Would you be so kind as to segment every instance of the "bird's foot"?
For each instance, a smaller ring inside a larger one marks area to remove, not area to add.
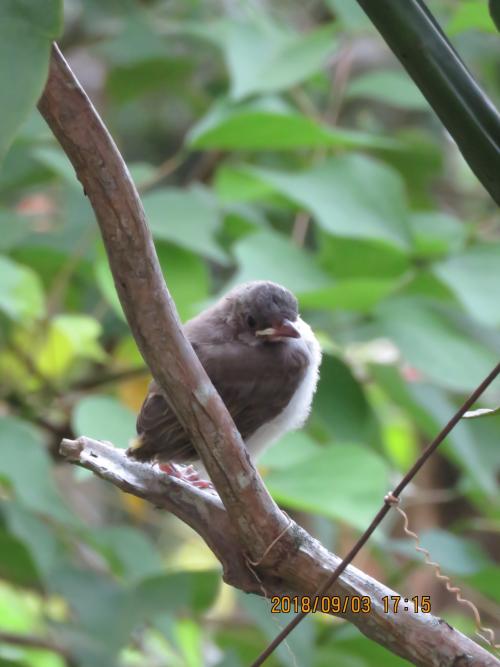
[[[213,484],[208,480],[202,479],[193,465],[189,465],[185,466],[171,462],[167,463],[159,464],[159,467],[162,472],[182,480],[197,488],[215,491]]]

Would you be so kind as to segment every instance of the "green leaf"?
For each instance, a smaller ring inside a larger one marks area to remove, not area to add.
[[[329,633],[328,638],[317,647],[317,657],[313,667],[330,667],[335,664],[344,667],[372,667],[377,664],[386,667],[408,667],[407,661],[391,652],[379,644],[364,636],[354,628],[350,628],[350,632],[338,633]]]
[[[388,337],[393,340],[400,350],[404,359],[439,386],[453,390],[467,392],[475,388],[497,363],[496,354],[461,331],[441,313],[430,307],[420,299],[407,297],[383,302],[377,307],[377,318],[380,334]]]
[[[408,255],[399,248],[384,241],[379,241],[347,238],[320,232],[319,257],[321,266],[325,268],[331,275],[348,284],[355,279],[360,281],[373,280],[382,282],[402,277],[411,267]]]
[[[373,27],[370,21],[360,6],[356,3],[345,2],[345,0],[326,0],[325,4],[334,12],[336,19],[340,21],[344,29],[351,32],[369,31],[373,31]]]
[[[61,557],[63,550],[63,545],[59,543],[47,524],[33,512],[13,500],[5,504],[3,510],[10,533],[23,543],[29,552],[38,572],[45,577],[50,573]]]
[[[50,588],[52,592],[62,596],[71,609],[71,618],[75,620],[62,628],[71,642],[73,653],[83,667],[94,665],[116,665],[116,654],[128,639],[133,629],[135,618],[130,611],[127,592],[110,577],[90,570],[77,569],[69,564],[56,569],[52,574],[50,581]]]
[[[34,586],[38,587],[40,585],[39,574],[30,554],[23,543],[5,531],[0,526],[0,552],[2,555],[0,559],[0,577],[16,585],[25,586]]]
[[[84,435],[94,439],[108,441],[116,446],[124,448],[128,446],[129,440],[136,435],[135,422],[136,418],[134,413],[113,397],[102,395],[95,395],[82,398],[76,405],[72,417],[73,428],[77,436]]]
[[[461,421],[452,431],[443,445],[443,451],[466,472],[467,487],[471,481],[474,487],[479,489],[488,496],[488,502],[499,494],[494,472],[500,468],[497,446],[500,428],[495,423],[495,419],[481,420]],[[412,417],[428,439],[434,438],[442,427],[447,423],[457,409],[457,404],[451,401],[442,390],[426,383],[416,382],[405,382],[399,371],[393,367],[373,364],[370,368],[371,373],[396,404],[402,406]]]
[[[93,530],[92,538],[107,558],[116,573],[120,574],[129,582],[134,583],[163,571],[163,564],[161,558],[148,536],[129,526],[108,525],[103,528]]]
[[[310,308],[353,311],[358,312],[370,312],[375,305],[395,290],[397,283],[390,280],[362,279],[350,279],[337,282],[331,286],[305,294],[301,299],[301,307]]]
[[[466,579],[468,585],[476,589],[488,598],[492,599],[500,603],[500,567],[497,565],[491,565],[469,576]]]
[[[179,313],[181,320],[185,321],[198,313],[202,304],[208,297],[210,289],[210,283],[209,272],[205,262],[198,256],[181,248],[176,247],[172,244],[158,242],[157,247],[157,253],[164,276]]]
[[[373,412],[368,402],[361,384],[353,375],[351,369],[340,359],[325,353],[322,361],[317,392],[314,399],[312,420],[315,425],[321,425],[336,442],[352,442],[360,444],[373,443],[378,438],[378,425]]]
[[[30,425],[14,417],[2,417],[0,421],[0,450],[3,454],[0,458],[0,478],[6,481],[13,489],[15,496],[21,505],[26,507],[37,513],[48,515],[60,521],[74,523],[75,519],[68,511],[64,500],[56,488],[51,467],[44,443],[38,432]]]
[[[69,185],[81,192],[81,185],[76,176],[74,168],[64,151],[60,147],[55,146],[40,146],[33,149],[32,154],[35,160],[47,168],[56,176],[64,180]]]
[[[275,654],[277,662],[281,667],[302,666],[311,665],[311,656],[315,654],[315,631],[313,623],[301,623],[288,638],[286,643],[281,644],[277,649]],[[238,590],[238,597],[239,603],[244,611],[253,621],[267,640],[262,649],[269,642],[273,640],[279,630],[279,626],[284,626],[294,618],[294,613],[279,613],[279,624],[276,620],[276,615],[272,613],[270,602],[254,595],[246,595]],[[253,653],[257,654],[259,650],[255,648]]]
[[[0,6],[0,80],[10,85],[3,85],[0,95],[0,108],[2,120],[0,132],[0,160],[2,159],[16,132],[34,107],[42,92],[47,74],[51,43],[58,35],[62,27],[62,2],[58,0],[48,0],[43,3],[33,3],[28,0],[3,0]]]
[[[12,319],[25,322],[42,316],[44,309],[44,296],[41,283],[36,273],[31,269],[17,263],[5,256],[0,256],[0,311]]]
[[[457,6],[452,18],[446,28],[447,33],[452,36],[465,31],[474,30],[478,30],[488,33],[496,33],[497,31],[494,21],[494,11],[496,0],[490,0],[489,6],[490,12],[488,12],[488,7],[485,0],[462,0]]]
[[[234,252],[238,265],[238,271],[224,291],[239,283],[254,280],[269,280],[282,284],[298,295],[315,290],[326,285],[329,279],[316,264],[312,254],[295,246],[289,239],[275,232],[261,230],[249,235],[235,245]]]
[[[220,576],[217,571],[207,570],[209,571],[182,572],[167,574],[163,574],[145,579],[130,590],[130,602],[133,606],[135,612],[142,620],[146,617],[151,617],[157,614],[163,614],[170,611],[192,610],[198,613],[206,611],[214,602],[220,585]]]
[[[304,461],[279,470],[273,470],[266,479],[267,486],[277,502],[292,508],[333,518],[349,524],[359,529],[366,528],[383,501],[384,496],[388,489],[388,471],[383,461],[375,454],[367,448],[352,444],[325,447],[322,452]]]
[[[471,483],[492,499],[498,498],[498,485],[495,478],[496,468],[488,461],[488,457],[479,445],[480,437],[474,432],[480,423],[480,419],[472,422],[463,421],[453,429],[444,446],[447,455],[467,473],[465,489]],[[444,393],[436,387],[422,384],[413,387],[413,394],[419,403],[432,415],[436,418],[438,425],[434,432],[434,436],[447,423],[457,409],[456,403],[452,403]],[[498,443],[498,431],[495,439]]]
[[[112,69],[109,74],[107,82],[107,90],[114,102],[122,105],[147,93],[159,89],[163,91],[167,85],[170,89],[191,75],[192,63],[186,59],[171,59],[156,57],[123,64]],[[123,53],[130,53],[130,47],[129,43]]]
[[[187,667],[203,667],[204,663],[203,640],[202,628],[193,620],[189,618],[180,618],[175,625],[174,632],[177,645],[181,651]]]
[[[297,431],[288,433],[281,438],[278,446],[267,449],[257,463],[265,468],[278,469],[286,468],[292,465],[298,464],[321,452],[321,447],[316,443],[303,431]]]
[[[244,22],[225,22],[220,33],[219,44],[223,49],[231,81],[230,95],[234,99],[239,99],[255,93],[264,93],[285,90],[309,78],[322,68],[327,58],[336,47],[331,26],[326,26],[302,35],[293,33],[267,20],[263,20],[258,23]]]
[[[98,50],[111,63],[125,67],[130,66],[142,61],[149,61],[164,57],[167,53],[167,44],[156,28],[153,21],[147,19],[146,14],[137,10],[132,3],[123,2],[118,4],[128,6],[126,11],[128,15],[122,24],[122,29],[113,31],[111,39],[101,40],[98,45]],[[110,21],[108,2],[104,16],[95,17],[94,21],[105,23],[106,19]]]
[[[145,195],[143,201],[148,221],[155,239],[171,242],[181,247],[223,264],[227,263],[227,258],[214,239],[220,223],[219,214],[216,203],[209,192],[200,186],[195,186],[188,189],[164,188]]]
[[[430,107],[427,101],[411,78],[403,70],[376,70],[361,74],[352,80],[347,87],[346,96],[354,98],[358,97],[371,99],[388,104],[395,107],[423,111],[430,111]]]
[[[430,559],[439,563],[444,573],[459,575],[471,575],[486,567],[490,562],[478,544],[439,529],[433,529],[420,533],[421,546],[430,552]],[[417,561],[423,562],[423,555],[415,551],[414,541],[405,539],[391,541],[391,548],[398,552],[411,557]]]
[[[242,202],[251,202],[256,200],[263,199],[275,192],[274,187],[264,182],[259,178],[249,172],[245,167],[241,167],[229,165],[223,165],[216,171],[214,188],[220,200],[225,203]]]
[[[500,282],[500,243],[495,243],[473,245],[460,254],[452,256],[443,262],[434,266],[434,272],[454,293],[468,312],[479,321],[487,325],[496,326],[500,325],[500,311],[497,286]]]
[[[207,299],[209,292],[209,276],[206,264],[202,259],[193,253],[168,243],[159,241],[156,245],[156,250],[161,267],[170,292],[174,300],[181,319],[186,320],[196,315],[199,310],[199,305]],[[116,290],[106,255],[101,247],[98,259],[94,265],[96,280],[103,294],[114,311],[120,318],[125,319],[124,314]]]
[[[0,251],[7,251],[19,245],[29,236],[32,231],[32,222],[29,216],[21,215],[11,210],[5,209],[0,209],[0,228],[3,232],[0,236]]]
[[[492,20],[498,31],[500,31],[500,4],[499,0],[489,0],[489,12]]]
[[[396,246],[406,248],[408,241],[407,210],[403,184],[397,173],[383,164],[364,156],[352,154],[329,159],[318,166],[304,172],[286,172],[260,168],[252,169],[252,173],[261,178],[297,204],[306,208],[314,215],[319,225],[330,234],[353,238],[384,240]]]
[[[301,114],[269,104],[268,100],[260,100],[256,102],[239,105],[218,104],[188,133],[187,142],[192,149],[205,149],[286,150],[301,148],[333,147],[342,148],[395,148],[398,144],[392,140],[369,134],[340,128],[333,129]]]
[[[35,360],[37,367],[45,377],[64,377],[74,363],[78,360],[104,361],[105,353],[98,341],[101,331],[101,324],[93,318],[84,314],[61,314],[52,318],[44,343],[37,352]]]
[[[434,211],[428,212],[413,213],[410,217],[410,225],[415,251],[419,255],[427,257],[438,257],[448,253],[456,253],[464,248],[469,230],[467,225],[450,215],[445,213]]]

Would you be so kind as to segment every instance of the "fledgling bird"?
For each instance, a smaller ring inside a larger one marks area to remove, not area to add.
[[[254,281],[237,286],[215,304],[185,324],[185,333],[207,373],[228,409],[241,435],[250,454],[254,457],[286,432],[301,427],[308,416],[317,383],[321,356],[320,346],[309,325],[300,318],[296,298],[289,290],[275,283],[267,281]],[[137,420],[137,438],[126,452],[130,457],[142,461],[157,461],[161,463],[187,463],[196,461],[197,454],[187,435],[155,381],[150,386]],[[166,466],[165,471],[172,472],[175,468]]]

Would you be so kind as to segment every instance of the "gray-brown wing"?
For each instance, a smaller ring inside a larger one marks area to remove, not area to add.
[[[271,420],[285,408],[294,392],[301,377],[300,369],[307,361],[302,355],[284,360],[273,345],[260,349],[247,347],[242,350],[240,343],[232,342],[223,344],[205,345],[193,344],[195,351],[234,420],[244,440],[253,434],[259,426]],[[164,397],[153,381],[148,396],[141,409],[137,422],[137,428],[140,438],[140,447],[133,449],[129,454],[141,460],[157,459],[184,462],[196,459],[196,453],[187,436]]]

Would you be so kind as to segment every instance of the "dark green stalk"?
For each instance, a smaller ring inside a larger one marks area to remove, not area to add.
[[[500,205],[500,116],[496,108],[479,86],[458,55],[423,0],[357,0],[360,5],[418,86],[456,143],[470,167],[494,200]]]

